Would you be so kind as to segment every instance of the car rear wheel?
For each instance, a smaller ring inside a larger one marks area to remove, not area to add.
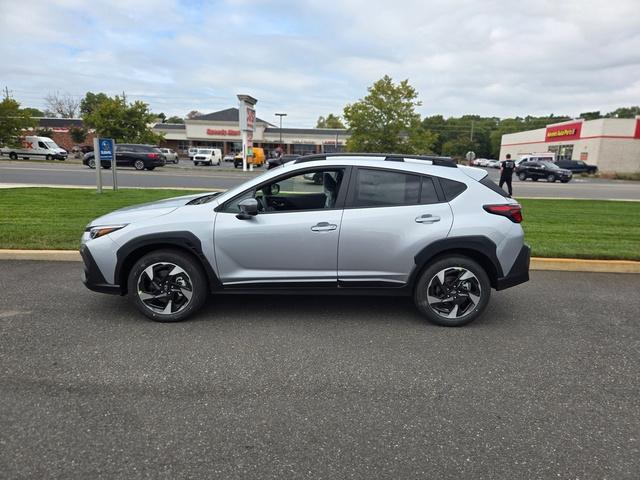
[[[187,254],[174,250],[159,250],[145,255],[135,263],[128,276],[128,295],[138,310],[152,320],[160,322],[173,322],[182,321],[202,307],[208,297],[208,290],[206,278],[204,271],[194,258]]]
[[[479,317],[483,312],[488,304],[491,292],[491,286],[487,274],[479,264],[470,258],[462,256],[442,257],[435,261],[424,270],[417,283],[414,294],[414,300],[418,309],[431,322],[439,325],[452,327],[465,325]]]
[[[46,158],[47,161],[49,161],[53,159],[53,157],[49,154],[47,154],[45,158]]]
[[[95,169],[96,165],[96,163],[94,158],[91,158],[88,162],[88,166],[93,169]]]
[[[144,162],[141,160],[136,160],[133,165],[135,169],[140,171],[145,169]]]
[[[555,175],[551,174],[547,176],[547,181],[551,183],[553,183],[557,180],[556,179]]]
[[[518,178],[522,181],[526,181],[527,176],[526,175],[524,172],[522,172],[518,174]]]
[[[9,155],[9,158],[12,160],[17,160],[18,158],[17,154],[15,152],[11,152]]]

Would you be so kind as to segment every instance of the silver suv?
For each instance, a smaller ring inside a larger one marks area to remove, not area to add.
[[[528,281],[530,249],[523,241],[521,207],[488,179],[486,170],[456,165],[450,158],[397,155],[334,154],[306,156],[285,164],[224,193],[196,194],[123,209],[91,221],[84,234],[80,251],[84,261],[83,282],[93,291],[128,295],[139,310],[153,320],[164,322],[182,321],[203,306],[209,294],[242,293],[307,293],[395,295],[412,296],[419,311],[435,324],[461,326],[479,317],[488,304],[492,287],[499,290]]]

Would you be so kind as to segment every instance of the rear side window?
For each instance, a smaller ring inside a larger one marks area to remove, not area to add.
[[[503,190],[490,179],[488,175],[481,180],[480,179],[480,183],[494,192],[506,197],[507,195],[505,191]]]
[[[427,204],[438,203],[439,201],[437,193],[432,179],[428,177],[422,177],[422,184],[420,200],[420,204]]]
[[[358,169],[353,196],[352,203],[353,207],[380,207],[406,205],[413,205],[417,204],[420,196],[421,180],[421,176],[388,171],[368,169]]]
[[[439,178],[439,179],[446,201],[451,201],[463,192],[467,187],[464,183],[444,178]]]

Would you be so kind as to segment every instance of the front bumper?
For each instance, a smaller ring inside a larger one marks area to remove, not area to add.
[[[102,293],[121,295],[122,291],[120,285],[116,285],[107,283],[102,273],[96,263],[87,246],[83,244],[80,248],[80,252],[83,262],[83,271],[81,275],[82,282],[90,290]]]
[[[497,279],[496,284],[496,290],[501,290],[515,286],[528,281],[529,277],[530,253],[531,251],[529,246],[524,244],[509,272],[506,276]]]

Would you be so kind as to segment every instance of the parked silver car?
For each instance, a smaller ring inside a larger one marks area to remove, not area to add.
[[[174,150],[167,148],[160,148],[161,153],[162,152],[165,157],[166,163],[170,163],[177,164],[179,161],[178,155]]]
[[[478,317],[488,304],[491,288],[499,290],[527,281],[530,250],[524,242],[520,204],[505,196],[482,169],[456,165],[451,159],[392,155],[330,154],[307,156],[268,171],[227,192],[191,195],[119,210],[90,222],[82,238],[80,251],[84,261],[83,283],[92,290],[129,296],[139,310],[153,320],[164,322],[184,320],[204,305],[209,293],[337,293],[412,296],[419,311],[436,324],[451,326],[463,325]],[[323,177],[321,183],[307,181],[311,174]]]

